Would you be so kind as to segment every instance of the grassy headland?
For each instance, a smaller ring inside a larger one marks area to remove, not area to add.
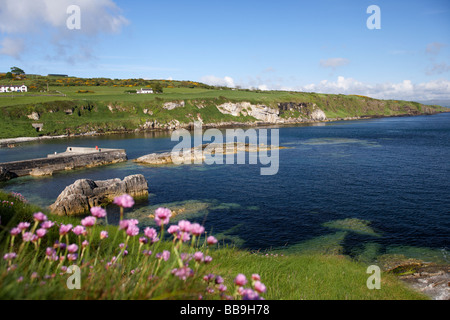
[[[131,79],[125,80],[67,78],[43,77],[37,76],[29,78],[18,79],[14,82],[26,83],[31,91],[27,93],[0,93],[0,139],[22,137],[35,137],[45,135],[78,134],[90,132],[105,133],[149,129],[148,123],[156,124],[160,128],[175,121],[179,124],[188,124],[201,118],[203,122],[209,124],[229,122],[240,123],[249,123],[257,121],[253,116],[234,116],[220,112],[217,106],[227,102],[245,102],[267,106],[278,110],[280,103],[304,104],[310,106],[314,105],[323,110],[328,119],[383,116],[429,114],[449,110],[438,106],[427,106],[414,102],[373,99],[369,97],[280,91],[267,91],[221,88],[190,81],[180,81]],[[294,109],[283,111],[280,117],[286,119],[292,118],[308,120],[307,116]],[[164,93],[155,94],[141,94],[127,93],[148,86]],[[170,110],[164,107],[164,103],[184,101],[184,106]],[[33,123],[44,124],[40,132],[32,127]],[[0,84],[9,84],[8,80],[0,80]]]

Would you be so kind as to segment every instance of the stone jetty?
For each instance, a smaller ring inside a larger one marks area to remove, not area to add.
[[[54,172],[82,168],[99,166],[127,161],[128,159],[125,150],[121,149],[84,148],[78,147],[68,147],[66,152],[51,154],[44,158],[34,159],[4,163],[0,163],[0,181],[3,181],[18,177],[29,175],[38,176],[52,175]]]

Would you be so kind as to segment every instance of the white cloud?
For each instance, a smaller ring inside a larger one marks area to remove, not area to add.
[[[334,69],[338,67],[347,65],[351,62],[347,59],[343,58],[328,58],[330,59],[322,60],[320,61],[320,65],[325,68],[330,68]]]
[[[20,60],[20,56],[24,50],[25,46],[24,41],[21,39],[12,39],[7,37],[2,40],[0,46],[0,55],[7,55]]]
[[[388,83],[370,84],[361,82],[351,78],[346,78],[339,76],[336,81],[332,81],[324,80],[317,84],[310,84],[296,88],[300,91],[337,94],[355,94],[369,96],[374,98],[385,99],[418,100],[446,99],[450,99],[450,81],[445,79],[435,80],[427,82],[417,83],[407,80],[397,83]]]
[[[120,14],[120,10],[112,0],[41,0],[3,0],[1,5],[0,16],[0,32],[9,34],[35,32],[42,31],[46,27],[50,27],[60,29],[60,31],[67,31],[67,27],[66,22],[70,15],[67,12],[67,8],[72,5],[76,5],[80,7],[80,14],[82,23],[80,32],[89,34],[93,34],[105,32],[118,32],[122,27],[128,23],[128,20]]]
[[[213,75],[207,75],[209,76],[204,76],[199,80],[202,82],[206,84],[214,86],[218,86],[235,87],[235,83],[232,77],[226,76],[223,78],[217,77]]]
[[[54,49],[52,54],[47,54],[46,60],[66,60],[71,63],[81,60],[93,60],[93,49],[98,35],[106,33],[117,33],[130,22],[120,14],[120,8],[111,0],[20,0],[2,0],[0,10],[0,33],[5,34],[3,48],[0,53],[18,58],[25,49],[35,48],[34,55],[42,49],[49,45]],[[72,5],[80,6],[80,29],[72,30],[67,27],[67,20],[73,15],[66,10]],[[23,38],[23,40],[17,40],[17,36]]]

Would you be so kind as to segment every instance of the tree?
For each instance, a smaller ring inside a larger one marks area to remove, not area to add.
[[[12,79],[13,77],[12,73],[11,72],[7,72],[5,75],[5,78],[8,79]]]
[[[151,85],[154,92],[155,93],[163,93],[163,88],[161,84],[160,83],[156,83]]]
[[[17,67],[11,67],[11,73],[16,74],[21,74],[19,75],[25,74],[24,70],[21,69]]]

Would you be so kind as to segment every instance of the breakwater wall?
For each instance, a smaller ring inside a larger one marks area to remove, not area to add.
[[[128,159],[125,150],[121,149],[107,149],[85,148],[75,148],[69,147],[66,152],[58,154],[49,155],[45,158],[34,159],[4,163],[0,163],[0,181],[28,175],[39,176],[51,175],[53,172],[83,168],[93,167],[127,161]]]

